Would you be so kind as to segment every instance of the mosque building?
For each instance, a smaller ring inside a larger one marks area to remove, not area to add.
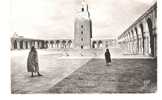
[[[120,35],[119,35],[117,39],[96,39],[92,38],[92,21],[90,17],[90,13],[88,9],[88,4],[84,1],[82,1],[81,11],[80,12],[75,19],[74,26],[74,39],[56,39],[48,40],[32,39],[26,38],[22,36],[14,35],[11,39],[11,50],[13,50],[30,49],[33,45],[34,46],[38,49],[44,49],[53,48],[60,49],[64,48],[79,49],[91,49],[96,48],[103,49],[111,47],[115,47],[117,46],[121,48],[125,51],[126,54],[137,55],[143,55],[155,57],[157,56],[157,7],[157,3],[156,3],[152,6],[143,14],[131,25]]]
[[[92,36],[92,21],[90,17],[90,13],[88,9],[88,4],[83,0],[82,3],[80,12],[75,19],[74,26],[74,39],[53,39],[49,40],[31,39],[20,36],[19,37],[17,33],[16,32],[12,38],[11,36],[11,50],[29,49],[33,46],[38,49],[44,49],[53,48],[60,49],[65,48],[82,49],[98,48],[102,49],[100,48],[104,49],[104,48],[116,46],[116,39],[93,39]]]

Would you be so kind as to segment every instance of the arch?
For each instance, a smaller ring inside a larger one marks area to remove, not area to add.
[[[29,42],[25,41],[25,46],[27,50],[28,48],[28,43]]]
[[[93,40],[92,47],[94,48],[98,47],[96,46],[97,44],[96,43],[98,42],[94,41]]]
[[[126,33],[126,48],[127,46],[126,50],[128,53],[129,49],[129,35],[130,34]]]
[[[44,42],[42,39],[41,44],[41,49],[47,48],[46,47],[45,40]]]
[[[31,42],[31,47],[34,46],[35,48],[35,41],[33,39]]]
[[[17,42],[18,41],[14,40],[14,49],[17,49]]]
[[[66,48],[66,41],[64,39],[62,42],[62,47],[65,48]]]
[[[40,40],[36,41],[38,42],[38,49],[40,49]]]
[[[49,47],[48,44],[50,42],[46,41],[45,42],[45,47],[48,48]]]
[[[142,47],[143,51],[142,49],[143,55],[145,53],[145,49],[144,46],[145,48],[144,37],[144,33],[143,24],[141,22],[140,27],[140,28],[142,35],[142,45],[141,43]]]
[[[135,27],[136,38],[137,44],[137,50],[136,48],[137,52],[138,54],[139,52],[139,45],[140,41],[139,43],[139,37],[137,27]]]
[[[107,41],[105,41],[105,47],[108,48],[109,46],[109,42]]]
[[[35,43],[35,48],[37,48],[38,50],[38,45],[39,47],[38,42],[36,39],[34,43]]]
[[[30,40],[29,39],[28,44],[29,50],[32,46],[32,41]]]
[[[23,40],[21,40],[20,43],[20,49],[23,49]]]
[[[134,32],[132,28],[131,33],[132,39],[131,37],[132,41],[132,44],[131,42],[132,46],[132,53],[135,54],[135,49],[136,49],[135,45],[136,47],[135,41],[135,37],[136,37]]]
[[[147,20],[147,23],[149,31],[150,42],[151,56],[154,56],[155,51],[154,48],[155,48],[154,41],[155,41],[154,38],[155,40],[153,33],[153,26],[152,21],[149,17]]]
[[[72,44],[72,40],[69,40],[68,43],[69,48],[71,48]]]
[[[54,41],[52,39],[50,42],[52,49],[53,47]]]
[[[99,40],[98,45],[99,48],[102,48],[102,42],[103,41]]]
[[[56,40],[56,47],[59,48],[60,41],[58,40]]]
[[[131,32],[128,32],[129,42],[128,46],[129,44],[129,52],[132,53],[132,39]]]
[[[72,43],[72,40],[69,40],[68,43]]]

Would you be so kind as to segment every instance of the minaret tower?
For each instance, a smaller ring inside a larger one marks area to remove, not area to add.
[[[90,14],[88,10],[88,6],[86,2],[84,1],[86,0],[82,0],[82,4],[80,13],[78,15],[75,20],[74,29],[74,47],[80,49],[87,49],[91,48],[91,44],[92,32],[92,22],[90,18]]]

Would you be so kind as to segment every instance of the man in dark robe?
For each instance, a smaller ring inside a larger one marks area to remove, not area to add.
[[[38,74],[38,76],[42,76],[39,72],[38,58],[37,52],[34,46],[31,48],[31,52],[30,50],[27,61],[27,71],[30,72],[31,72],[31,77],[33,77],[33,74],[34,72]]]
[[[111,63],[111,55],[109,51],[109,49],[106,49],[105,55],[106,65],[110,65],[108,64]]]

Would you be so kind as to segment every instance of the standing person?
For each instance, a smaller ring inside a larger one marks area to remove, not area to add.
[[[33,77],[33,74],[34,72],[37,73],[38,76],[42,76],[39,72],[38,58],[37,52],[34,46],[32,46],[31,51],[29,53],[27,61],[27,71],[30,72],[31,72],[31,77]]]
[[[109,64],[111,61],[111,55],[109,51],[109,49],[106,49],[105,55],[106,65],[110,65]]]

